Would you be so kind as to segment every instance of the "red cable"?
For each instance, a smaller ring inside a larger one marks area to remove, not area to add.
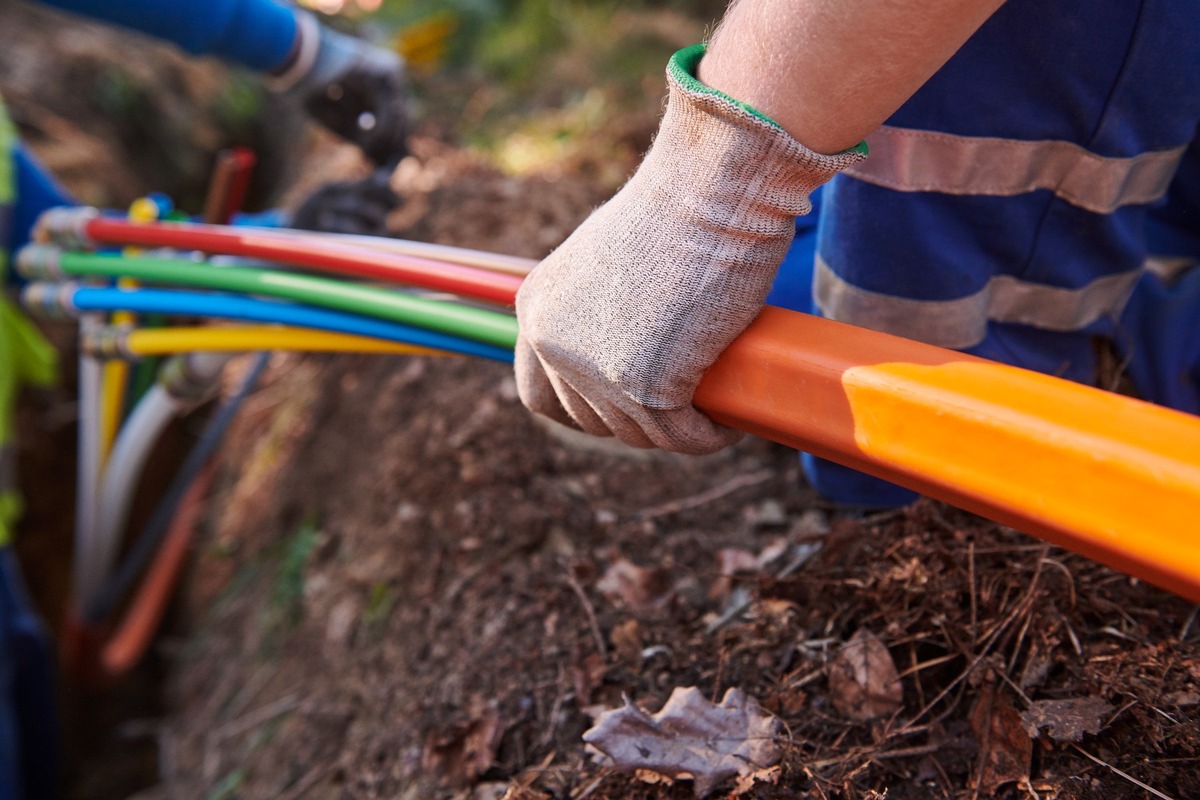
[[[63,632],[64,662],[67,670],[86,686],[97,689],[110,685],[129,672],[141,659],[153,639],[179,579],[202,511],[202,501],[211,485],[216,470],[212,461],[194,480],[181,500],[168,532],[120,623],[112,631],[91,625],[73,615],[68,619]]]
[[[413,285],[504,305],[513,305],[521,277],[423,258],[385,252],[337,241],[315,241],[310,238],[288,237],[286,233],[240,232],[234,227],[181,223],[134,223],[121,219],[97,217],[86,222],[85,235],[96,243],[196,250],[206,253],[250,257],[352,276]]]

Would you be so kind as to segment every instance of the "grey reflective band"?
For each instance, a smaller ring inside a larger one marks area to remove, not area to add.
[[[17,455],[16,447],[12,444],[0,445],[0,494],[17,490],[16,479]]]
[[[1166,256],[1150,255],[1143,264],[1143,269],[1155,275],[1164,282],[1169,284],[1177,280],[1183,273],[1197,265],[1197,259],[1186,256]]]
[[[859,288],[837,276],[826,262],[817,257],[815,273],[814,295],[818,308],[828,318],[952,349],[964,349],[980,343],[986,337],[988,321],[1024,324],[1048,330],[1068,332],[1081,329],[1101,318],[1120,315],[1140,274],[1140,269],[1099,278],[1080,288],[1070,289],[1025,281],[1009,276],[993,276],[981,290],[964,297],[942,301],[918,300],[888,295]]]
[[[846,169],[845,173],[861,181],[904,192],[937,192],[956,195],[1010,196],[1046,189],[1070,204],[1097,213],[1109,213],[1122,206],[1152,202],[1164,195],[1187,145],[1167,150],[1143,153],[1129,158],[1109,158],[1096,155],[1073,143],[1056,140],[1029,141],[997,138],[959,136],[929,131],[884,126],[867,137],[870,155],[864,162]]]

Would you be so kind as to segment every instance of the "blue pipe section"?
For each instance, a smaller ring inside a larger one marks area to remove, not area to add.
[[[124,310],[140,314],[158,314],[178,316],[195,316],[281,324],[357,335],[431,348],[508,363],[514,361],[511,350],[417,327],[298,304],[219,293],[206,293],[151,289],[129,289],[78,287],[71,292],[70,301],[80,312]]]
[[[69,194],[38,159],[23,144],[18,143],[13,152],[15,187],[15,197],[12,211],[11,230],[7,236],[0,236],[0,247],[7,248],[11,257],[29,241],[32,230],[42,212],[53,207],[78,205],[78,201]],[[14,270],[8,270],[7,281],[15,285],[23,285],[26,281]]]
[[[282,66],[290,54],[297,31],[295,11],[286,5],[269,0],[104,0],[43,0],[44,4],[144,33],[174,43],[191,54],[213,56],[234,61],[258,71],[271,71]]]

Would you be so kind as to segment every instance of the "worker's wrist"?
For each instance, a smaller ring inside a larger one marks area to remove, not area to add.
[[[754,105],[743,100],[738,99],[723,91],[705,83],[699,77],[701,66],[707,52],[708,43],[701,43],[678,51],[672,58],[668,67],[668,73],[674,81],[687,91],[698,94],[726,103],[786,134],[795,136],[797,132]],[[864,140],[853,146],[839,151],[834,148],[828,150],[822,149],[815,151],[831,156],[836,156],[867,153],[867,146]]]
[[[696,78],[695,69],[704,55],[704,44],[679,50],[666,68],[671,93],[655,145],[647,156],[647,161],[661,162],[665,157],[671,168],[690,174],[698,184],[711,184],[724,187],[722,191],[728,193],[733,186],[755,186],[762,197],[779,201],[779,212],[798,216],[808,212],[807,193],[847,167],[866,157],[866,143],[835,154],[824,154],[809,149],[774,120],[753,107],[705,84]]]
[[[736,99],[723,92],[704,84],[698,77],[699,66],[707,50],[707,43],[702,42],[679,50],[671,58],[668,65],[668,74],[684,90],[691,93],[708,95],[716,99],[722,100],[760,120],[774,127],[782,130],[782,126],[769,116],[749,104]]]

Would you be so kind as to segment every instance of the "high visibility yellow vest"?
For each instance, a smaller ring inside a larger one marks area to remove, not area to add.
[[[15,471],[16,452],[13,440],[17,396],[21,386],[49,386],[57,381],[57,354],[50,344],[7,296],[0,294],[0,548],[10,543],[13,527],[22,512],[21,498],[16,490]],[[11,210],[16,198],[14,150],[17,142],[16,131],[0,99],[0,222],[11,218]],[[0,241],[0,283],[7,271],[8,242]],[[7,230],[8,224],[0,224],[0,230]]]

